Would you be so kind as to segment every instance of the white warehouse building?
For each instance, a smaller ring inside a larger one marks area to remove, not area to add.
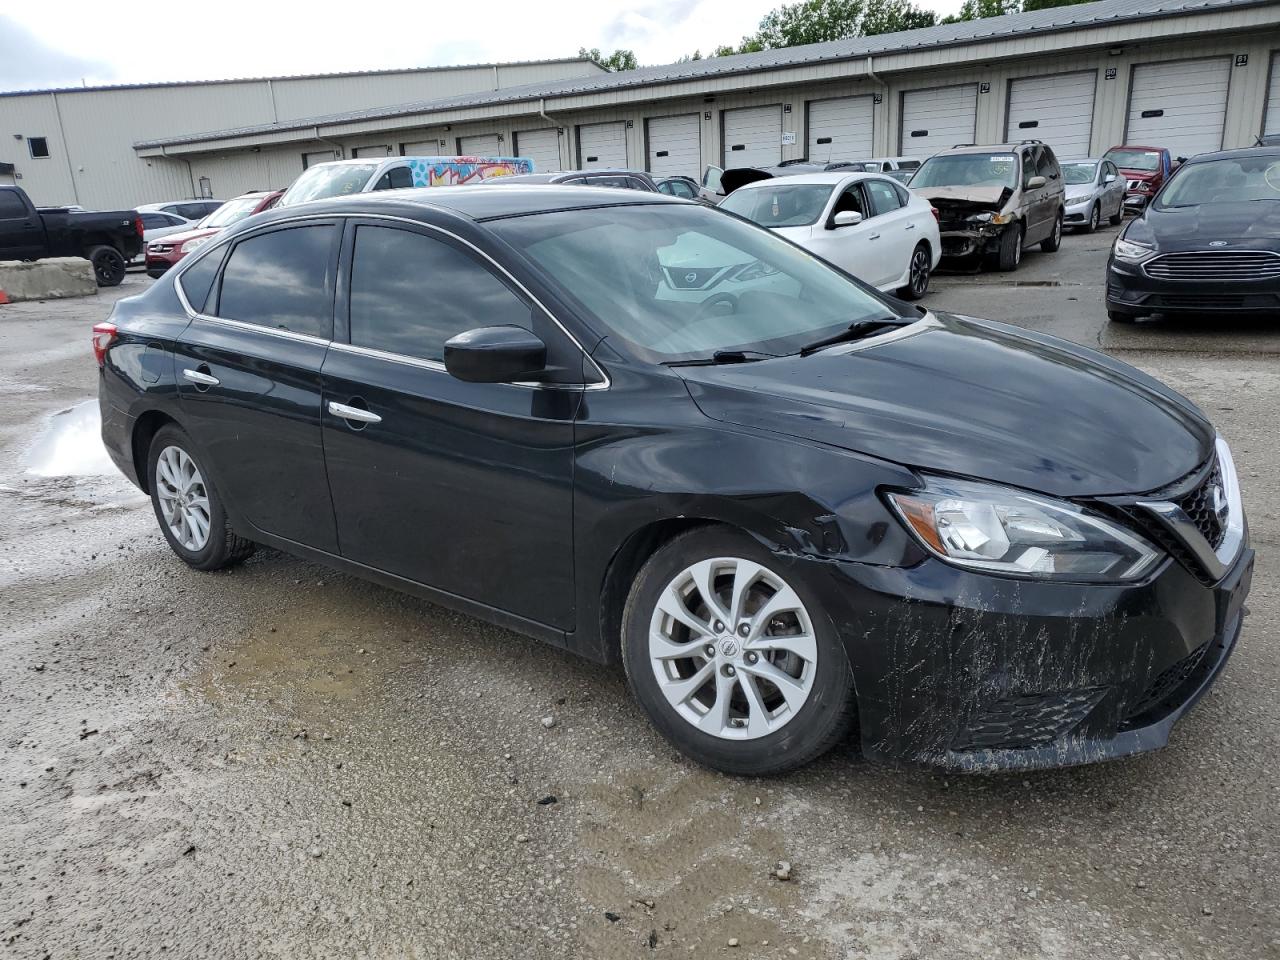
[[[120,173],[93,179],[95,190],[79,194],[86,205],[129,205],[166,193],[198,195],[201,183],[223,198],[252,188],[285,187],[309,163],[334,157],[469,153],[529,156],[541,170],[613,166],[696,176],[703,167],[765,165],[796,158],[852,160],[893,155],[924,157],[955,144],[1043,139],[1063,158],[1096,155],[1121,142],[1169,147],[1177,156],[1253,144],[1262,133],[1280,133],[1280,4],[1272,0],[1103,0],[1096,2],[889,34],[607,74],[578,60],[518,66],[563,75],[381,103],[371,95],[362,106],[305,115],[297,108],[267,121],[217,122],[237,115],[237,98],[218,88],[203,105],[192,102],[172,131],[133,139],[128,157],[102,154]],[[31,162],[19,157],[18,172],[40,202],[70,202],[65,187],[27,177]],[[113,125],[113,117],[99,111],[75,123],[73,143],[89,142]],[[30,122],[10,114],[12,99],[0,97],[0,132]],[[175,87],[174,98],[201,96],[203,85]],[[90,180],[85,160],[71,160],[72,176]],[[167,177],[158,183],[137,174],[141,166]],[[204,131],[192,132],[193,118],[204,119]],[[79,90],[57,95],[73,101]]]

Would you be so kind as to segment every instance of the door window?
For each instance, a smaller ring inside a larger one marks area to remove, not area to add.
[[[1058,179],[1059,173],[1057,161],[1051,149],[1047,146],[1038,148],[1036,167],[1037,175],[1042,176],[1048,181]]]
[[[720,193],[722,190],[721,180],[723,172],[721,168],[714,166],[708,166],[704,171],[702,182],[703,187],[715,193]]]
[[[25,205],[17,192],[5,190],[0,192],[0,219],[11,219],[26,218],[28,214]]]
[[[624,176],[594,176],[587,179],[588,185],[595,187],[604,187],[628,189],[632,188],[630,179]]]
[[[832,216],[839,213],[847,211],[857,212],[865,219],[869,215],[859,186],[854,184],[844,190],[836,201],[831,213]]]
[[[143,223],[144,229],[154,229],[167,227],[173,225],[176,221],[171,220],[168,214],[144,213],[140,215]]]
[[[413,186],[413,179],[411,169],[406,166],[399,166],[388,170],[381,176],[373,188],[375,190],[406,188]]]
[[[872,179],[864,182],[864,186],[868,194],[872,210],[872,216],[879,216],[901,208],[902,204],[900,196],[889,182]]]
[[[1022,186],[1024,190],[1028,188],[1029,181],[1036,175],[1037,159],[1039,155],[1039,151],[1035,148],[1031,148],[1020,155],[1022,166]]]
[[[350,310],[351,344],[430,361],[442,361],[445,342],[455,335],[478,327],[504,325],[531,326],[531,307],[471,255],[445,241],[401,229],[364,225],[357,227],[351,277]]]
[[[288,228],[250,237],[236,244],[223,272],[216,316],[327,339],[332,335],[331,263],[336,229],[331,223]]]

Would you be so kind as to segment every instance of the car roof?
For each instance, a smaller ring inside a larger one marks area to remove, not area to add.
[[[1190,157],[1185,163],[1192,164],[1224,159],[1239,158],[1259,158],[1274,157],[1280,159],[1280,146],[1263,146],[1223,150],[1200,154]]]
[[[949,149],[941,150],[938,154],[979,154],[995,152],[1003,152],[1012,153],[1021,148],[1042,145],[1038,142],[1009,142],[1011,143],[957,145]]]
[[[422,213],[442,209],[477,221],[565,210],[644,204],[669,203],[690,205],[694,202],[653,192],[552,184],[513,184],[502,190],[482,189],[475,185],[389,190],[355,194],[281,208],[281,217],[298,216],[306,213],[358,215],[364,213],[386,213],[386,207],[395,206],[398,214],[412,217],[414,208],[419,208]],[[265,216],[272,217],[277,211],[269,211]]]
[[[734,192],[769,186],[783,186],[813,184],[835,185],[846,182],[875,179],[893,181],[880,173],[874,172],[846,171],[833,171],[798,174],[775,178],[758,180],[739,187]]]
[[[1108,153],[1115,150],[1136,150],[1154,152],[1160,152],[1167,148],[1137,144],[1124,143],[1118,144],[1108,148]]]

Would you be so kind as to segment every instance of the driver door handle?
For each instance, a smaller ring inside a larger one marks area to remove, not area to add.
[[[329,401],[328,406],[329,413],[349,421],[374,424],[380,423],[383,419],[378,415],[368,410],[333,401]]]
[[[220,381],[215,377],[209,374],[193,369],[184,369],[183,374],[184,378],[193,383],[202,386],[208,387],[220,385]]]

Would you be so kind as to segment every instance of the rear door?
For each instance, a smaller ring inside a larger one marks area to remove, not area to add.
[[[572,480],[574,421],[581,390],[462,382],[446,373],[442,361],[445,340],[479,326],[514,325],[534,330],[548,344],[549,360],[582,366],[582,355],[527,296],[472,248],[445,233],[370,220],[352,223],[344,259],[349,285],[340,298],[339,317],[348,317],[350,343],[336,343],[325,363],[324,445],[342,555],[351,560],[554,628],[572,629]],[[360,420],[348,417],[351,407],[362,412]]]
[[[921,238],[919,228],[900,193],[890,181],[870,177],[862,183],[870,209],[870,229],[881,238],[874,242],[881,247],[883,275],[877,285],[895,284],[906,275],[914,248]]]
[[[625,123],[621,121],[581,125],[577,128],[578,134],[579,167],[583,169],[627,167]]]
[[[335,554],[337,542],[321,446],[321,398],[320,371],[332,334],[333,299],[341,226],[332,219],[260,230],[239,239],[230,250],[219,279],[211,288],[203,307],[174,347],[184,426],[209,459],[214,479],[232,509],[258,531]],[[199,296],[190,284],[179,283],[186,297]],[[194,265],[208,267],[206,257]]]
[[[647,170],[655,176],[694,175],[700,167],[700,145],[701,121],[697,112],[683,115],[646,119],[647,161]]]
[[[900,151],[903,155],[926,158],[962,143],[973,143],[975,138],[977,102],[977,84],[955,86],[907,91],[902,94],[901,108]]]
[[[45,254],[45,236],[42,222],[36,212],[26,204],[18,190],[0,190],[0,260],[14,260],[37,259]]]
[[[725,110],[722,114],[722,132],[723,158],[725,168],[773,166],[781,162],[782,109],[780,105]]]
[[[1174,156],[1190,156],[1221,149],[1231,65],[1229,56],[1197,60],[1187,60],[1137,65],[1133,67],[1129,109],[1125,140],[1129,143],[1167,147]]]

